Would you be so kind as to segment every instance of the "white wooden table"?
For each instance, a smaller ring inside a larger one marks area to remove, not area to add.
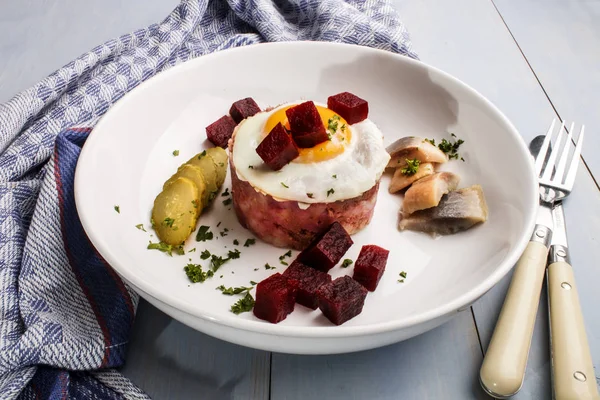
[[[421,59],[450,73],[474,87],[503,110],[527,141],[546,130],[550,120],[556,116],[586,124],[588,133],[584,153],[585,165],[580,168],[575,192],[565,203],[572,257],[597,376],[600,376],[600,318],[596,310],[600,300],[600,245],[600,192],[596,179],[600,178],[600,94],[600,0],[395,0]],[[472,307],[441,327],[413,339],[381,349],[352,354],[329,356],[300,356],[276,354],[236,346],[191,330],[142,301],[140,305],[124,373],[155,399],[369,399],[486,399],[477,378],[483,355],[491,336],[510,278],[506,278]],[[160,20],[176,5],[177,0],[90,0],[83,2],[64,0],[23,0],[0,2],[0,103],[97,44],[118,35]],[[551,399],[547,309],[543,297],[539,311],[524,385],[516,399]]]

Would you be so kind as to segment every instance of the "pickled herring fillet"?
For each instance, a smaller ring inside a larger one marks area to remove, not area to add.
[[[393,168],[402,167],[407,166],[406,159],[412,160],[417,159],[422,163],[444,163],[448,161],[446,154],[423,138],[410,136],[397,140],[386,149],[391,157],[386,167],[387,168]]]
[[[394,174],[389,187],[389,193],[395,193],[406,188],[418,180],[434,173],[434,167],[432,163],[423,163],[419,165],[417,172],[412,175],[407,175],[402,172],[402,168],[397,168]]]
[[[402,212],[400,214],[398,228],[401,230],[410,230],[445,235],[451,234],[468,229],[477,224],[487,221],[488,215],[488,210],[483,191],[480,185],[474,185],[469,187],[453,191],[443,196],[438,206],[424,210],[418,211],[409,215]]]
[[[450,172],[439,172],[432,175],[427,176],[417,181],[406,191],[402,208],[404,213],[411,214],[417,211],[434,207],[438,205],[443,195],[457,188],[460,180],[459,176]]]

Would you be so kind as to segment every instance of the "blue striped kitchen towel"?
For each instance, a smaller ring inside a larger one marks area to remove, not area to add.
[[[184,0],[164,21],[109,41],[76,59],[0,107],[0,399],[43,399],[99,399],[148,398],[113,368],[123,365],[138,298],[119,278],[90,244],[79,221],[73,194],[74,169],[82,146],[96,121],[120,98],[143,81],[179,63],[214,51],[267,41],[312,40],[335,41],[377,47],[415,58],[407,33],[388,0]]]

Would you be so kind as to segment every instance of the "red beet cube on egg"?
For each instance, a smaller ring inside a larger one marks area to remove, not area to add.
[[[230,115],[237,124],[246,118],[252,116],[261,111],[260,108],[251,96],[237,101],[233,103],[229,111]]]
[[[339,222],[335,221],[322,235],[316,237],[311,244],[298,255],[297,259],[307,265],[320,271],[327,272],[337,264],[351,246],[353,242],[349,235]]]
[[[278,123],[263,140],[256,149],[257,153],[270,168],[276,171],[280,169],[298,156],[299,152],[296,145],[281,123]]]
[[[354,270],[353,279],[363,285],[367,290],[372,291],[376,289],[385,269],[389,253],[389,251],[378,246],[374,245],[366,245],[361,248],[361,251],[355,263]]]
[[[330,283],[321,287],[317,292],[319,308],[328,319],[335,324],[340,325],[360,314],[362,311],[368,291],[360,284],[348,276],[344,276],[334,280]]]
[[[327,105],[328,108],[336,112],[350,124],[353,124],[365,120],[368,115],[368,102],[349,92],[342,92],[328,98]]]
[[[273,323],[277,323],[285,319],[289,313],[293,311],[296,299],[297,290],[296,283],[287,279],[278,272],[257,284],[256,289],[256,295],[255,304],[253,310],[254,315],[259,318]]]
[[[214,145],[219,147],[226,148],[231,137],[237,124],[230,116],[224,116],[222,117],[205,128],[206,130],[207,137]]]
[[[320,115],[316,107],[312,101],[308,101],[292,107],[286,110],[286,115],[288,119],[292,136],[298,147],[305,148],[310,148],[329,139]]]
[[[320,287],[331,282],[331,276],[328,274],[307,266],[297,260],[294,260],[282,275],[291,281],[296,281],[298,289],[296,300],[297,303],[314,310],[318,308],[318,301],[316,293]]]

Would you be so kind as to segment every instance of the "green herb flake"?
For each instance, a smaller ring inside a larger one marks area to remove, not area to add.
[[[141,224],[137,224],[135,227],[139,230],[143,230],[141,231],[147,232],[144,228],[143,224],[139,223]]]
[[[344,260],[341,266],[342,268],[346,268],[353,264],[353,261],[350,259],[344,259]]]
[[[210,258],[211,254],[206,248],[205,250],[201,252],[200,258],[204,260]]]
[[[257,285],[257,282],[253,281],[250,281],[250,284],[254,286]]]
[[[399,273],[399,276],[404,279],[407,277],[407,272],[403,271]]]
[[[150,242],[147,247],[147,249],[155,249],[166,253],[170,256],[172,256],[173,251],[174,252],[179,255],[183,255],[184,251],[183,246],[174,246],[167,244],[163,242],[155,243]]]
[[[192,200],[191,202],[194,208],[198,208],[199,205],[197,200]]]
[[[248,292],[254,288],[252,287],[243,287],[245,286],[237,287],[231,287],[227,288],[223,285],[219,285],[216,289],[221,291],[222,294],[226,295],[230,295],[230,296],[244,293]]]
[[[173,228],[173,224],[175,220],[172,218],[171,218],[168,217],[163,220],[162,224],[168,227]]]
[[[225,165],[223,162],[219,162],[219,166],[222,167],[226,166]]]
[[[425,138],[424,141],[425,142],[427,142],[434,146],[436,145],[435,143],[435,139],[429,139]]]
[[[404,283],[404,279],[400,279],[396,281],[399,283]]]
[[[247,239],[244,244],[244,247],[250,247],[250,246],[255,244],[256,240],[252,238],[251,239]]]
[[[219,233],[221,237],[227,236],[228,233],[226,232],[230,231],[226,228],[224,228],[224,230]]]
[[[438,148],[443,152],[448,155],[449,159],[459,159],[458,151],[460,147],[464,142],[465,140],[459,139],[452,143],[445,139],[441,139],[443,140],[438,144]],[[455,138],[457,137],[453,134],[450,134]]]
[[[254,268],[254,271],[258,271],[260,269],[258,268]]]
[[[223,205],[227,206],[231,204],[232,202],[232,198],[230,197],[222,201]]]
[[[228,258],[231,259],[236,259],[240,258],[240,254],[241,254],[239,250],[238,249],[234,249],[236,250],[230,251],[228,253]]]
[[[115,205],[114,208],[115,211],[120,214],[120,207],[119,205]]]
[[[314,194],[312,193],[306,193],[307,197],[312,198],[310,199],[314,198]]]
[[[329,132],[330,133],[328,133],[330,140],[332,135],[333,135],[337,132],[338,126],[338,122],[340,121],[340,117],[337,115],[333,115],[328,121],[328,126],[327,128]]]
[[[288,188],[290,187],[283,182],[280,182],[283,187]]]
[[[239,242],[236,238],[233,242],[233,244],[237,246],[238,244],[239,246]]]
[[[286,261],[280,260],[280,263],[283,265],[288,266],[289,265]]]
[[[200,159],[204,157],[205,155],[206,157],[207,152],[206,154],[206,150],[203,151],[203,152],[199,154],[197,158]]]
[[[224,192],[220,195],[224,197],[231,195],[230,194],[229,190],[227,187]]]
[[[202,241],[212,240],[214,236],[212,232],[210,231],[210,227],[208,226],[203,225],[201,226],[200,226],[195,239],[197,242]]]
[[[421,161],[417,159],[405,159],[407,166],[401,169],[402,174],[407,176],[411,176],[417,173],[420,165]]]
[[[272,267],[270,264],[266,263],[264,266],[266,270],[275,269],[276,269],[276,267]]]
[[[196,248],[193,248],[187,251],[189,252],[187,253],[196,252]]]
[[[180,154],[179,150],[175,150],[172,152],[173,156],[177,157],[175,156],[179,156],[179,152]]]
[[[333,174],[335,175],[332,175],[332,178],[337,179],[337,174]]]
[[[199,264],[190,264],[185,265],[184,270],[189,280],[193,283],[201,283],[207,280],[207,273],[202,270],[202,266]]]
[[[222,222],[221,221],[217,223],[219,224],[215,225],[218,227],[220,227],[220,226]]]
[[[327,197],[331,196],[330,195],[335,193],[335,190],[332,188],[330,188],[327,192]]]
[[[254,169],[254,166],[250,165],[247,167],[250,169]]]
[[[231,306],[231,310],[234,314],[238,315],[242,313],[251,311],[254,307],[255,301],[251,294],[247,291],[246,295]]]
[[[346,128],[346,124],[342,124],[341,128],[340,128],[342,132],[345,132]]]

